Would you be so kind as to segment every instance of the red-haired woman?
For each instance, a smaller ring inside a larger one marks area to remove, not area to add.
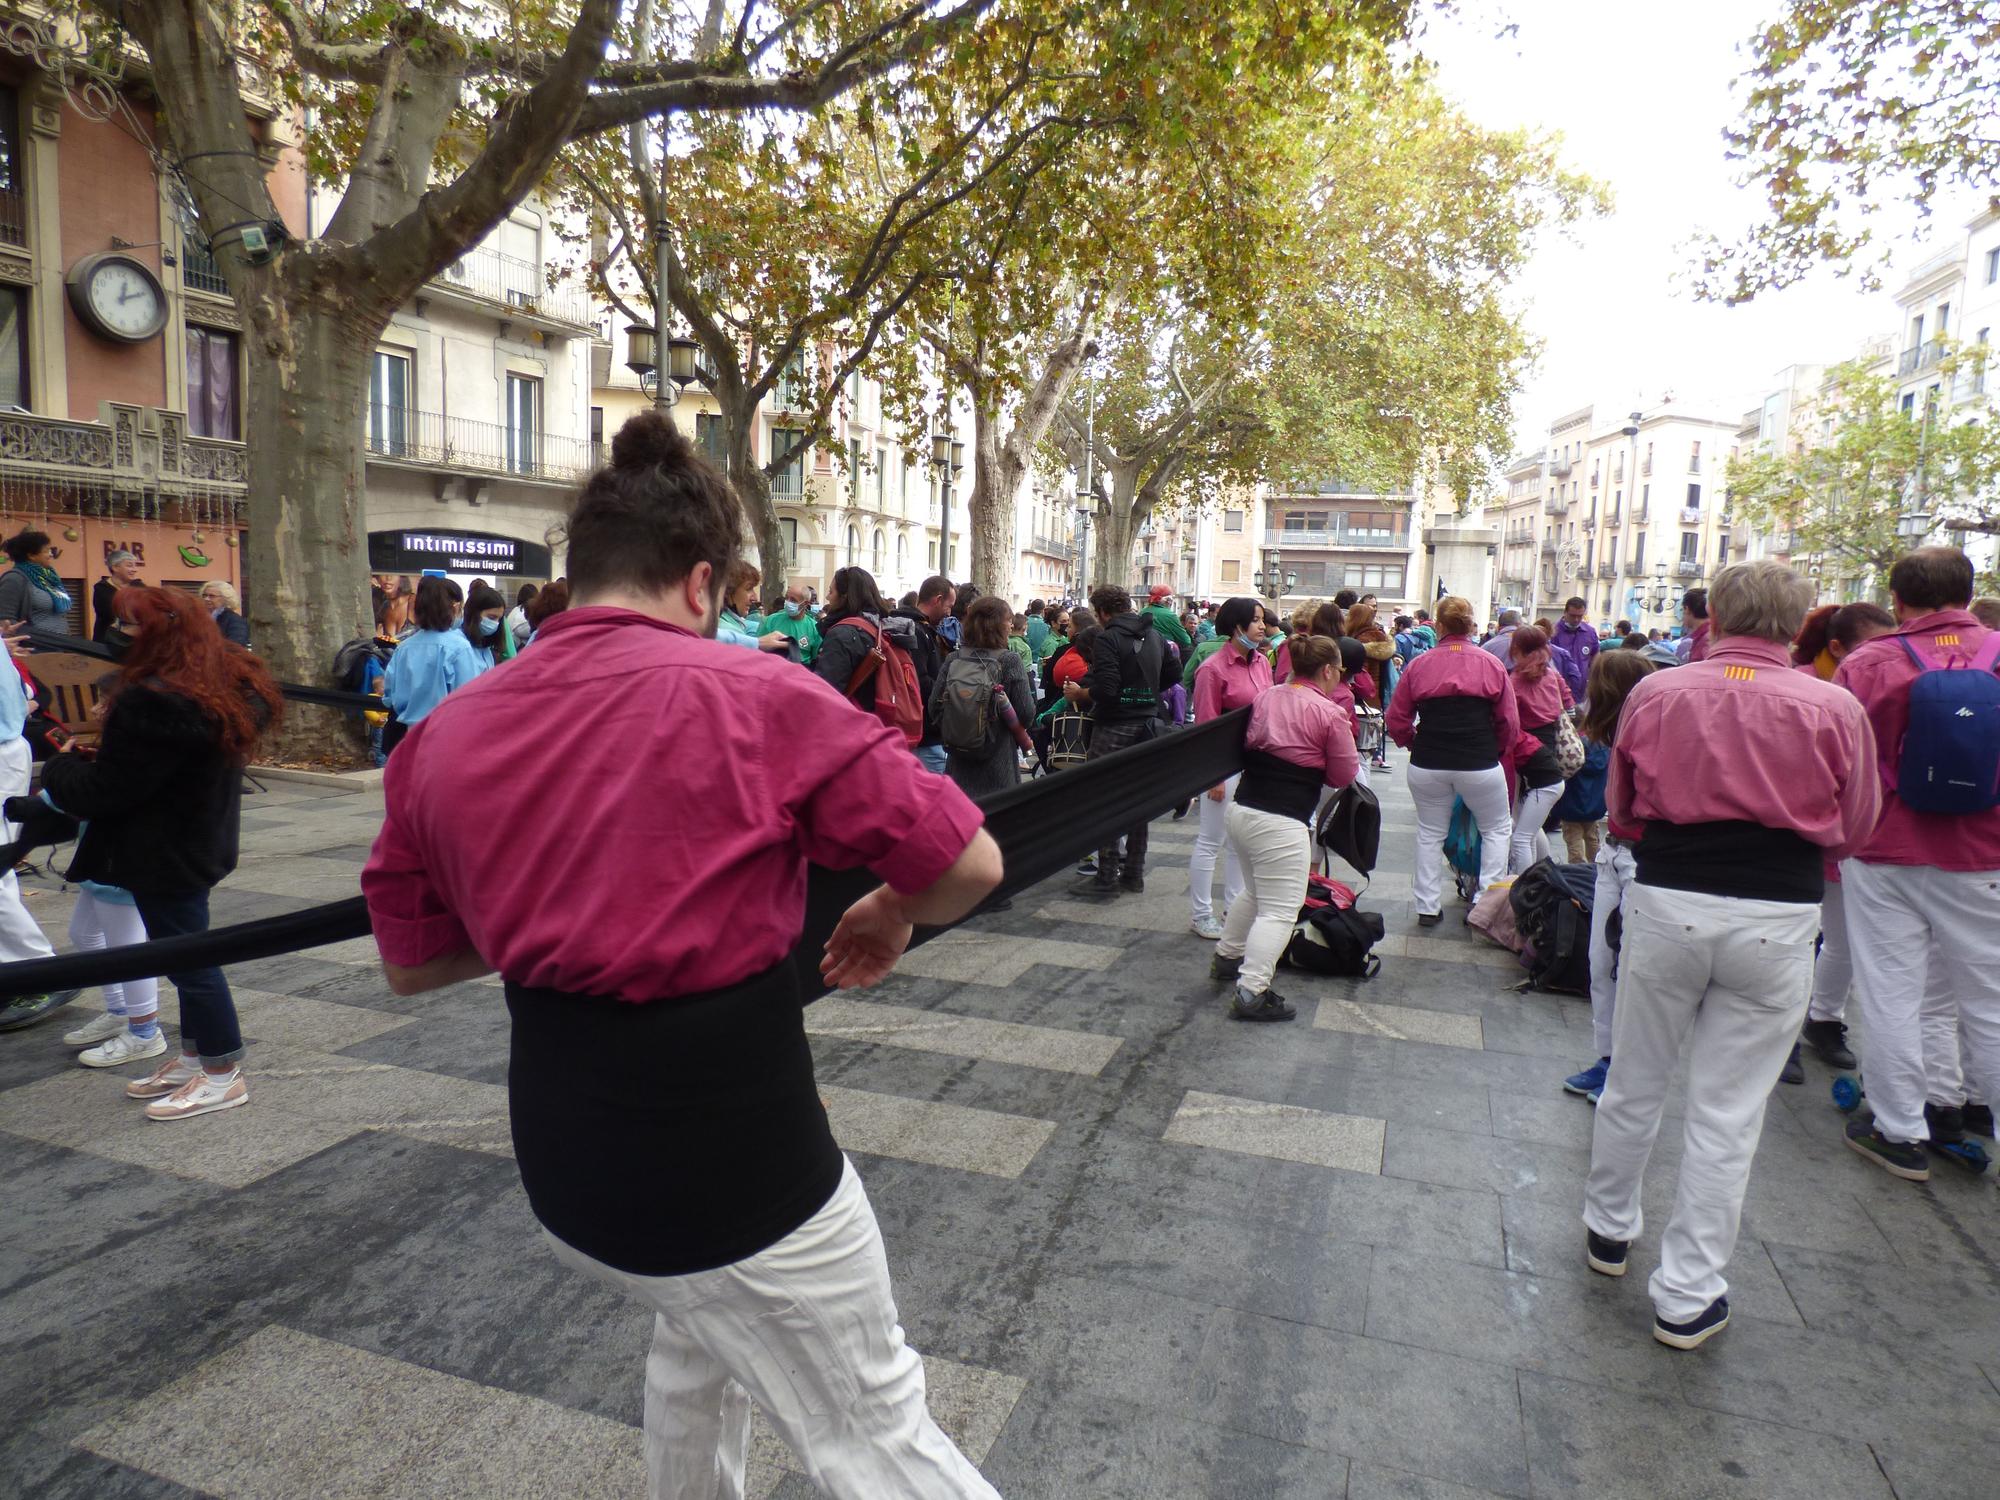
[[[68,874],[72,880],[94,880],[132,892],[149,938],[158,940],[207,930],[209,891],[236,867],[242,768],[282,707],[278,690],[257,657],[227,647],[209,611],[188,595],[162,588],[128,586],[116,595],[117,618],[133,642],[119,665],[95,758],[55,755],[44,768],[44,791],[57,808],[87,823]],[[249,1097],[238,1067],[243,1050],[232,994],[218,967],[168,974],[181,996],[181,1052],[148,1077],[127,1084],[128,1096],[146,1101],[150,1119],[175,1120],[241,1105]]]

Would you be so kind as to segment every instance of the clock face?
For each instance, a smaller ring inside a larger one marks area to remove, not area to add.
[[[136,264],[120,259],[106,259],[90,271],[87,292],[89,304],[103,330],[112,336],[135,341],[147,338],[157,332],[162,322],[163,306],[160,290],[151,277]]]

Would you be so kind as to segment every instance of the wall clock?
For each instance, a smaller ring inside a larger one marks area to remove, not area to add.
[[[167,298],[158,277],[140,261],[124,253],[112,250],[79,258],[64,278],[71,305],[85,326],[100,336],[121,343],[140,343],[159,335],[167,320]]]

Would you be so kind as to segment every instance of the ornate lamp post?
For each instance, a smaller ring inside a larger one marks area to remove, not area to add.
[[[1253,576],[1253,584],[1260,594],[1279,599],[1297,587],[1298,579],[1296,571],[1288,571],[1283,566],[1282,551],[1272,546],[1263,552],[1265,567]]]
[[[942,502],[939,556],[939,573],[950,578],[950,553],[952,504],[955,481],[963,467],[964,445],[947,429],[941,429],[932,436],[931,458],[933,467],[942,475]]]

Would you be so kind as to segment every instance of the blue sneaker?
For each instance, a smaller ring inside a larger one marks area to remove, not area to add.
[[[1563,1085],[1564,1092],[1578,1097],[1582,1097],[1595,1104],[1605,1085],[1610,1061],[1609,1057],[1604,1057],[1588,1068],[1566,1079]]]
[[[1657,1341],[1676,1349],[1692,1350],[1726,1327],[1729,1320],[1727,1296],[1718,1298],[1695,1318],[1683,1323],[1671,1323],[1656,1315],[1654,1335]]]

